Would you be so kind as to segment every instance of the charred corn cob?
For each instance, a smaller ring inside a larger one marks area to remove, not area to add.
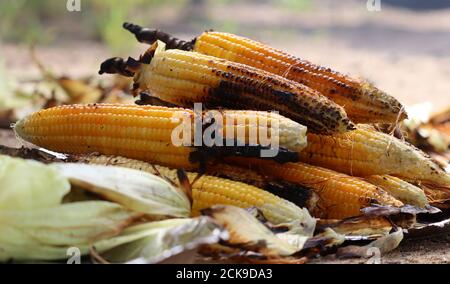
[[[157,42],[146,54],[141,57],[140,62],[130,59],[126,63],[122,60],[115,58],[107,60],[102,64],[100,73],[114,73],[118,72],[127,75],[134,74],[135,88],[135,94],[149,93],[163,100],[180,106],[191,107],[196,103],[204,103],[208,108],[215,107],[225,107],[233,109],[249,109],[266,111],[273,110],[306,126],[312,131],[319,133],[328,134],[354,129],[353,125],[342,108],[319,93],[305,86],[276,75],[245,65],[193,52],[178,50],[164,50],[162,42]],[[157,48],[157,44],[162,44]]]
[[[307,188],[291,183],[274,179],[258,174],[257,172],[223,163],[212,163],[207,166],[205,174],[216,177],[243,183],[257,187],[289,201],[300,207],[306,207],[311,212],[317,212],[318,195],[313,191]],[[76,162],[82,162],[91,164],[110,165],[126,167],[161,175],[168,177],[173,182],[178,182],[175,171],[172,171],[164,167],[137,160],[116,156],[94,155],[73,155],[69,157],[69,161]]]
[[[403,206],[402,202],[396,199],[384,190],[361,179],[353,177],[327,169],[302,163],[288,163],[280,165],[267,161],[257,161],[253,159],[231,158],[229,161],[248,167],[262,174],[268,175],[291,182],[300,184],[314,190],[319,196],[318,206],[320,210],[317,217],[328,219],[338,219],[360,215],[360,210],[373,204],[389,205],[396,206]]]
[[[433,184],[444,185],[450,185],[450,176],[446,173],[437,165],[424,153],[409,144],[387,134],[379,132],[367,126],[360,125],[358,129],[344,134],[329,136],[310,134],[308,136],[308,145],[300,154],[301,160],[311,164],[328,168],[351,175],[359,176],[380,175],[388,174],[397,176],[408,181],[425,181]]]
[[[393,196],[406,204],[414,205],[422,208],[428,205],[427,197],[422,189],[411,184],[399,178],[387,175],[374,175],[372,176],[364,177],[367,181],[379,187],[380,187]]]
[[[134,33],[140,42],[151,43],[161,40],[167,43],[168,48],[172,48],[198,52],[204,54],[255,67],[300,83],[318,91],[340,105],[344,107],[350,119],[358,123],[393,123],[407,117],[403,107],[395,98],[378,89],[370,83],[356,79],[324,67],[319,66],[307,61],[288,54],[280,50],[268,46],[262,43],[228,33],[208,31],[189,42],[176,39],[160,31],[145,29],[133,24],[125,23],[124,28]]]
[[[282,198],[292,202],[298,206],[307,208],[311,214],[315,214],[320,209],[316,206],[319,199],[317,194],[312,190],[304,186],[279,179],[266,175],[260,174],[250,169],[224,163],[210,163],[205,167],[207,174],[246,183],[261,188]]]
[[[254,149],[250,146],[212,147],[194,147],[194,134],[188,141],[190,146],[174,145],[173,136],[174,130],[181,126],[182,119],[186,117],[190,127],[195,120],[194,111],[185,109],[150,106],[118,105],[108,104],[97,104],[95,105],[80,105],[64,106],[43,110],[35,113],[18,122],[14,128],[19,137],[36,145],[58,152],[79,154],[96,152],[111,155],[118,155],[145,160],[161,164],[189,169],[195,167],[192,163],[201,151],[205,151],[211,155],[230,155],[238,153],[245,155],[258,155],[260,152],[244,151],[246,149]],[[278,136],[281,148],[285,146],[292,149],[286,151],[280,150],[279,154],[288,159],[297,159],[298,155],[295,151],[301,150],[306,143],[305,136],[306,128],[288,119],[272,113],[249,111],[222,111],[224,115],[223,123],[218,125],[226,133],[235,133],[241,131],[241,135],[234,136],[236,140],[244,143],[250,140],[251,129],[255,127],[257,131],[265,131],[271,135]],[[270,133],[275,123],[278,127],[278,133]],[[188,128],[190,132],[195,126]],[[257,145],[256,149],[262,148]]]
[[[262,211],[264,215],[269,221],[277,224],[297,220],[301,220],[309,215],[306,210],[303,210],[294,204],[288,201],[278,197],[266,191],[251,185],[222,178],[208,175],[200,175],[197,173],[188,172],[187,176],[191,185],[193,206],[192,204],[192,213],[196,216],[200,214],[200,210],[219,204],[226,205],[232,205],[244,208],[252,207],[256,207]],[[95,156],[94,155],[75,158],[79,161],[92,164],[109,165],[113,165],[140,170],[164,177],[176,185],[181,186],[177,175],[177,171],[161,166],[153,165],[145,162],[121,157]]]

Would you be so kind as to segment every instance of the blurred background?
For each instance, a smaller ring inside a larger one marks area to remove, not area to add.
[[[101,61],[112,56],[136,56],[146,48],[136,42],[133,36],[121,28],[123,21],[131,21],[149,27],[161,29],[184,39],[190,39],[208,29],[231,32],[268,43],[303,58],[355,76],[363,77],[375,83],[382,89],[409,105],[431,100],[436,109],[446,107],[450,102],[450,0],[381,0],[381,11],[368,11],[366,0],[335,1],[331,0],[181,0],[168,1],[160,0],[81,0],[81,12],[69,12],[66,8],[66,0],[0,0],[0,87],[11,81],[29,80],[41,75],[39,69],[31,60],[30,46],[35,46],[35,53],[44,65],[55,73],[72,77],[95,76]]]

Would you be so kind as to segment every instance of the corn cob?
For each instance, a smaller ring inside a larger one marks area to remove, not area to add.
[[[160,107],[144,107],[120,105],[95,104],[93,105],[75,105],[56,107],[36,112],[21,120],[15,125],[14,129],[18,136],[26,141],[47,149],[58,152],[79,154],[97,152],[114,155],[120,154],[125,156],[138,158],[163,163],[170,161],[174,166],[190,168],[189,154],[194,150],[187,147],[176,147],[170,143],[172,130],[180,123],[171,120],[172,115],[191,115],[190,110],[172,109]]]
[[[271,222],[278,224],[303,219],[307,211],[301,209],[293,203],[278,197],[266,191],[251,185],[222,178],[208,175],[199,175],[198,173],[188,172],[187,177],[191,183],[192,197],[192,214],[195,216],[200,215],[200,210],[210,207],[217,204],[238,206],[243,208],[256,207],[261,210],[266,218]],[[73,157],[75,160],[91,164],[108,165],[112,165],[135,169],[147,172],[164,177],[176,185],[180,187],[180,182],[177,175],[177,171],[162,166],[154,165],[140,161],[121,157],[95,156]]]
[[[277,180],[263,176],[253,171],[239,167],[229,165],[224,163],[216,164],[210,163],[206,168],[205,174],[216,177],[235,181],[250,185],[264,190],[289,201],[300,207],[305,207],[311,212],[318,212],[317,204],[318,196],[310,189],[298,185],[283,181]],[[167,177],[173,182],[178,183],[176,173],[164,167],[137,160],[116,156],[94,155],[73,155],[69,157],[69,161],[74,162],[80,162],[92,164],[120,166],[145,171],[150,173]]]
[[[389,193],[393,196],[406,204],[414,205],[422,208],[428,205],[427,197],[422,189],[411,184],[399,178],[387,175],[371,175],[373,176],[364,177],[367,181],[383,189]]]
[[[287,163],[282,165],[264,161],[257,161],[253,159],[233,158],[229,158],[229,161],[236,163],[242,166],[246,166],[262,174],[268,175],[307,187],[313,189],[319,196],[318,206],[321,210],[321,215],[316,217],[327,219],[340,219],[360,215],[360,210],[373,204],[389,205],[396,206],[403,206],[402,202],[396,199],[384,190],[361,179],[353,177],[327,169],[302,163]]]
[[[262,43],[228,33],[209,31],[205,32],[195,39],[189,42],[176,39],[160,31],[147,29],[126,22],[123,27],[133,33],[140,42],[153,43],[157,40],[165,41],[169,49],[173,48],[196,52],[255,67],[300,83],[318,91],[340,105],[344,107],[350,119],[358,123],[393,123],[406,118],[403,106],[393,97],[378,89],[370,83],[356,79],[324,67],[319,66],[307,61],[288,54],[280,50],[268,46]]]
[[[186,146],[178,147],[173,144],[172,137],[174,130],[181,125],[181,117],[187,117],[189,123],[194,123],[194,111],[185,109],[150,106],[118,105],[108,104],[97,104],[95,105],[78,105],[57,107],[36,112],[20,121],[15,125],[15,132],[23,139],[36,145],[58,152],[79,154],[97,152],[110,155],[118,155],[145,160],[161,164],[189,169],[196,166],[192,161],[201,162],[201,157],[212,155],[231,155],[235,154],[250,155],[261,154],[252,150],[253,146],[213,147],[192,147]],[[271,126],[277,124],[279,129],[278,134],[281,147],[285,146],[292,149],[285,151],[281,149],[278,154],[283,159],[297,159],[298,155],[295,151],[301,150],[306,144],[305,136],[306,128],[279,115],[264,112],[246,111],[230,111],[221,112],[225,115],[222,125],[224,134],[228,132],[235,133],[243,129],[243,135],[234,137],[249,141],[250,129],[255,127],[261,132],[265,126],[265,131],[271,135]],[[256,144],[255,149],[263,149]],[[235,116],[241,118],[234,121]],[[205,150],[207,154],[200,154]]]
[[[308,145],[300,154],[301,160],[307,163],[328,168],[351,175],[360,176],[381,175],[388,174],[397,176],[408,181],[418,182],[425,181],[433,184],[444,185],[450,185],[450,176],[431,160],[426,154],[409,144],[387,134],[379,132],[365,125],[360,125],[357,130],[342,134],[331,136],[308,134]]]
[[[250,169],[224,163],[210,163],[205,167],[207,174],[246,183],[261,188],[282,198],[292,202],[298,206],[305,207],[313,214],[319,214],[320,210],[317,206],[319,196],[311,189],[301,185],[278,179],[266,175],[262,175]]]
[[[354,129],[353,125],[342,108],[319,93],[307,87],[279,76],[242,64],[236,63],[197,53],[178,50],[165,50],[161,47],[155,48],[161,42],[157,42],[146,54],[141,57],[140,62],[130,59],[126,63],[122,60],[117,58],[106,60],[102,65],[99,73],[121,73],[127,76],[132,69],[135,83],[134,88],[135,94],[148,93],[164,101],[185,107],[191,107],[196,103],[204,103],[208,108],[217,107],[224,107],[233,109],[274,110],[278,111],[283,115],[307,126],[309,130],[319,133],[328,134]]]

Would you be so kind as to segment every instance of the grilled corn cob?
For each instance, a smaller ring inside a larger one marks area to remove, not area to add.
[[[210,163],[205,170],[205,174],[216,177],[235,181],[250,185],[264,190],[289,201],[300,207],[306,207],[311,213],[318,212],[317,203],[319,198],[317,194],[308,188],[284,181],[282,181],[258,174],[257,172],[223,163]],[[93,155],[75,155],[70,157],[69,161],[105,165],[112,165],[126,167],[140,170],[169,177],[173,182],[177,182],[175,172],[161,166],[158,166],[141,161],[117,156]]]
[[[411,184],[399,178],[387,175],[374,175],[372,176],[364,177],[367,181],[379,187],[380,187],[393,196],[406,204],[414,205],[422,208],[428,205],[427,197],[422,189]]]
[[[317,205],[319,197],[313,190],[304,186],[279,179],[266,175],[260,174],[250,169],[224,163],[210,163],[205,167],[207,174],[246,183],[261,188],[282,198],[292,202],[298,206],[307,208],[311,214],[317,214],[320,210]]]
[[[167,43],[168,48],[173,48],[198,52],[204,54],[255,67],[300,83],[318,91],[340,105],[344,107],[350,119],[358,123],[393,123],[407,117],[403,107],[395,98],[378,89],[370,83],[356,79],[324,67],[319,66],[307,61],[288,54],[280,50],[268,46],[262,43],[228,33],[209,31],[205,32],[195,39],[189,42],[179,40],[160,31],[145,29],[133,24],[125,23],[124,28],[134,33],[139,42],[152,43],[159,39]]]
[[[135,88],[135,94],[148,93],[164,101],[186,107],[191,107],[196,103],[204,103],[208,108],[215,107],[225,107],[235,109],[274,110],[278,111],[283,115],[307,126],[310,131],[325,134],[329,134],[354,129],[353,125],[342,108],[319,93],[305,86],[270,73],[245,65],[193,52],[178,50],[164,50],[162,42],[156,42],[148,52],[140,58],[140,62],[130,59],[126,63],[122,60],[117,58],[110,59],[102,63],[100,74],[117,72],[127,75],[134,74]]]
[[[103,154],[118,155],[145,160],[161,164],[189,169],[195,166],[192,162],[203,150],[212,155],[232,155],[238,153],[244,155],[258,155],[260,152],[244,151],[249,149],[253,146],[213,147],[174,146],[172,136],[175,129],[181,125],[183,116],[188,118],[188,123],[194,123],[194,111],[185,109],[150,106],[118,105],[108,104],[97,104],[95,105],[78,105],[57,107],[37,112],[25,118],[17,123],[14,128],[18,136],[31,143],[58,152],[81,154],[86,153],[98,152]],[[277,136],[281,147],[291,148],[291,150],[281,150],[278,154],[289,160],[297,159],[298,155],[295,151],[301,150],[306,144],[305,136],[306,128],[288,119],[272,113],[249,111],[222,111],[224,115],[223,123],[218,127],[223,127],[223,133],[235,133],[242,130],[242,136],[235,136],[237,140],[242,139],[249,141],[250,129],[255,128],[259,131],[265,130],[269,134]],[[278,133],[271,133],[271,126],[278,125]],[[255,149],[264,148],[257,145]]]
[[[360,125],[357,130],[342,134],[331,136],[308,134],[308,145],[300,154],[301,160],[307,163],[328,168],[351,175],[359,176],[380,175],[388,174],[400,177],[408,181],[418,182],[425,181],[433,184],[444,185],[450,185],[450,176],[446,173],[437,165],[424,153],[409,144],[387,134],[382,133],[364,125]]]
[[[233,158],[229,159],[234,163],[248,167],[262,174],[268,175],[291,182],[300,184],[314,190],[319,196],[318,206],[321,210],[318,217],[328,219],[338,219],[356,216],[361,214],[360,210],[371,205],[372,203],[376,204],[398,206],[403,206],[402,202],[396,199],[384,190],[361,179],[353,177],[327,169],[302,163],[288,163],[280,165],[269,161],[257,161],[253,159]]]
[[[222,178],[208,175],[200,175],[197,173],[187,172],[188,181],[191,182],[192,198],[193,203],[192,208],[192,213],[195,217],[200,214],[200,210],[210,207],[217,204],[238,206],[243,208],[256,207],[262,211],[264,215],[269,221],[278,224],[298,220],[309,217],[308,213],[292,203],[276,196],[266,191],[251,185]],[[161,166],[153,165],[145,162],[121,157],[95,156],[94,155],[75,158],[79,161],[91,164],[112,165],[135,169],[147,172],[164,177],[176,185],[181,186],[177,175],[177,171]]]

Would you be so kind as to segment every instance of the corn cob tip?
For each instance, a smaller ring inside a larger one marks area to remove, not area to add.
[[[156,36],[157,30],[154,29],[144,28],[138,25],[132,23],[126,22],[123,24],[123,28],[134,34],[137,40],[142,43],[146,43],[150,44],[154,43],[157,39]]]
[[[11,125],[11,127],[14,133],[17,140],[23,144],[21,145],[26,145],[29,141],[30,139],[29,134],[28,136],[25,128],[26,126],[25,124],[29,116],[26,116],[15,123]]]
[[[150,29],[145,29],[138,25],[128,22],[124,22],[122,26],[123,26],[123,28],[129,31],[134,34],[136,34],[143,30],[148,30]]]
[[[115,57],[108,59],[101,63],[100,69],[98,73],[101,75],[106,73],[107,74],[119,74],[128,77],[132,77],[134,76],[134,72],[133,72],[128,69],[128,65],[123,58],[118,57]]]
[[[139,42],[148,44],[152,44],[159,40],[165,43],[167,49],[178,49],[182,50],[189,51],[193,50],[196,39],[190,40],[192,41],[187,41],[181,40],[166,33],[155,29],[144,28],[138,25],[127,22],[123,23],[123,28],[134,34],[136,38]]]
[[[16,136],[17,137],[22,138],[23,132],[23,122],[24,118],[11,125],[11,127],[13,130]]]
[[[408,118],[408,116],[403,105],[394,97],[379,89],[372,84],[368,82],[361,82],[361,89],[364,96],[371,98],[375,103],[377,102],[382,104],[382,107],[390,112],[390,114],[386,113],[387,118],[389,118],[389,121],[394,121],[399,122],[403,120]]]

